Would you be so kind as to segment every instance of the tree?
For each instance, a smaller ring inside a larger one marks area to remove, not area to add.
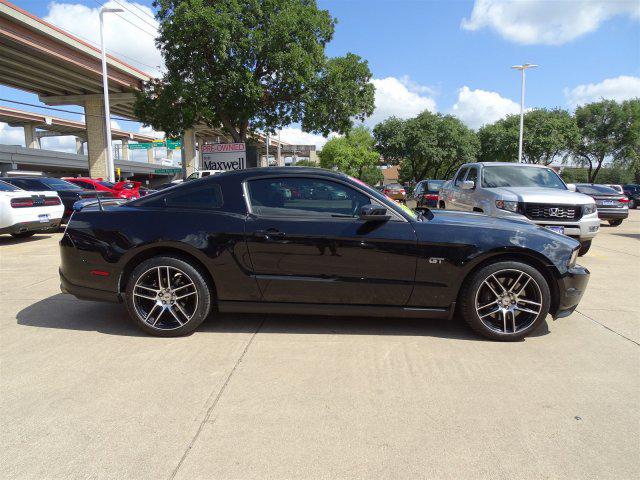
[[[303,159],[295,161],[295,166],[308,167],[319,167],[319,165],[315,162],[311,160]]]
[[[404,120],[392,117],[378,124],[374,129],[377,149],[387,161],[400,165],[400,175],[403,180],[419,181],[426,178],[448,178],[462,163],[474,161],[479,147],[479,143],[476,134],[458,119],[450,115],[436,114],[426,111],[412,119]]]
[[[628,136],[629,122],[621,105],[612,100],[603,100],[598,102],[587,104],[577,108],[575,112],[575,117],[580,136],[578,141],[573,150],[574,157],[577,163],[587,168],[588,174],[588,182],[594,183],[606,159],[619,157],[625,149],[625,140]]]
[[[527,163],[548,165],[557,159],[566,157],[579,139],[579,133],[575,121],[567,111],[560,109],[536,109],[526,112],[524,120],[523,143],[523,162]],[[511,115],[492,124],[483,126],[478,132],[481,145],[479,160],[484,161],[517,161],[518,155],[519,127],[519,115]]]
[[[382,181],[383,176],[379,166],[379,155],[374,149],[374,141],[370,131],[365,127],[361,126],[353,128],[345,137],[334,137],[327,142],[319,153],[321,167],[329,169],[335,169],[374,185]]]
[[[628,181],[627,183],[633,182],[640,183],[640,98],[628,100],[623,102],[621,107],[623,115],[623,120],[625,125],[618,151],[615,158],[614,165],[628,170],[633,179]]]
[[[244,142],[253,130],[273,131],[299,121],[303,130],[327,135],[332,131],[344,133],[351,129],[354,119],[363,120],[374,111],[374,89],[368,63],[350,52],[343,57],[329,58],[325,55],[325,46],[332,38],[336,21],[327,11],[318,9],[315,0],[156,0],[159,35],[156,42],[162,53],[167,70],[162,77],[146,83],[136,102],[135,111],[142,121],[172,137],[201,122],[213,128],[223,127],[236,142]]]

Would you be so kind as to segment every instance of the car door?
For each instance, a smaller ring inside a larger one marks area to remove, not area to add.
[[[367,222],[357,218],[362,205],[381,203],[356,187],[337,180],[298,176],[294,177],[269,177],[249,180],[245,185],[250,212],[247,219],[245,231],[251,263],[264,300],[271,302],[281,302],[376,305],[405,305],[412,292],[416,266],[416,235],[412,224],[397,212],[389,210],[392,219],[381,222]]]
[[[448,200],[446,204],[446,208],[452,210],[462,210],[463,208],[462,198],[461,198],[463,191],[460,186],[465,177],[469,167],[462,167],[458,172],[453,181],[451,182],[450,193]]]
[[[458,209],[465,211],[473,211],[476,206],[476,189],[478,178],[478,167],[472,166],[467,169],[467,173],[459,183],[463,181],[473,181],[475,185],[473,189],[464,190],[459,187],[458,200]]]

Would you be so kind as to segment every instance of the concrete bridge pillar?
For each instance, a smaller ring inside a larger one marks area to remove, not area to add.
[[[80,137],[75,137],[76,147],[76,153],[79,155],[83,155],[84,153],[84,145],[83,147],[84,140]]]
[[[37,149],[41,149],[40,139],[36,132],[36,128],[35,124],[29,123],[25,123],[23,126],[25,141],[25,146],[28,148]]]
[[[94,178],[102,177],[107,179],[110,177],[107,162],[107,148],[110,148],[107,143],[104,119],[104,103],[101,97],[97,96],[86,97],[84,104],[85,118],[87,137],[87,145],[90,176]]]
[[[129,154],[128,143],[129,143],[128,139],[124,139],[122,140],[121,149],[121,159],[124,160],[129,160]]]
[[[184,132],[182,147],[184,153],[183,160],[186,166],[186,175],[188,176],[196,170],[197,162],[196,140],[195,133],[194,129],[189,129]]]

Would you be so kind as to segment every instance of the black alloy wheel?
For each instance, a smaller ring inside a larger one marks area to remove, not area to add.
[[[196,329],[207,317],[211,309],[211,289],[204,273],[184,259],[168,256],[151,257],[137,266],[130,275],[126,290],[126,306],[130,316],[139,327],[146,332],[156,336],[171,337],[185,335]]]
[[[538,328],[544,321],[549,311],[551,296],[547,281],[540,271],[528,264],[517,261],[502,261],[487,266],[477,271],[466,281],[460,296],[460,312],[469,326],[482,336],[495,340],[506,341],[519,341]]]

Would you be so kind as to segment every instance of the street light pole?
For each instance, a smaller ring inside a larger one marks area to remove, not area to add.
[[[511,68],[516,69],[521,71],[521,91],[520,114],[519,143],[518,156],[518,163],[522,163],[523,139],[524,113],[525,89],[525,70],[529,68],[534,68],[538,66],[538,65],[526,63],[525,64],[512,66]]]
[[[123,9],[115,8],[107,8],[103,7],[99,12],[100,28],[101,50],[102,71],[105,119],[105,127],[107,150],[107,180],[111,182],[115,181],[114,169],[115,170],[113,157],[110,118],[110,111],[108,91],[108,82],[107,69],[106,54],[104,34],[104,21],[103,17],[105,13],[125,12]]]

